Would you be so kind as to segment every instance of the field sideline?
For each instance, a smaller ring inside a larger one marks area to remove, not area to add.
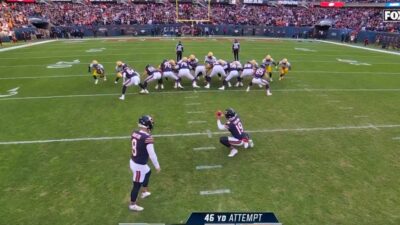
[[[165,81],[166,90],[156,91],[151,83],[148,96],[138,95],[138,87],[128,88],[125,102],[118,100],[122,85],[113,83],[115,61],[123,60],[142,73],[146,64],[158,65],[164,58],[175,58],[174,50],[177,39],[105,39],[61,40],[0,53],[0,205],[0,224],[114,224],[130,222],[135,223],[184,223],[192,211],[273,211],[283,224],[367,224],[371,223],[400,224],[400,163],[400,118],[399,114],[400,78],[399,56],[373,51],[308,40],[260,39],[241,39],[241,63],[254,58],[259,62],[268,53],[277,61],[285,57],[292,63],[293,67],[285,81],[278,81],[278,74],[275,70],[271,97],[267,97],[262,89],[255,87],[247,94],[244,88],[231,88],[219,92],[220,80],[214,79],[210,90],[201,89],[193,91],[186,79],[183,84],[186,88],[180,92],[173,89],[171,81]],[[151,114],[157,123],[154,132],[156,149],[162,169],[161,174],[152,173],[150,188],[154,195],[138,202],[146,209],[139,214],[127,210],[132,178],[128,165],[130,150],[129,136],[141,114]],[[255,143],[255,148],[241,151],[235,158],[227,158],[228,150],[219,144],[219,136],[226,134],[217,130],[214,112],[231,106],[237,110]],[[211,50],[217,58],[232,60],[231,38],[191,39],[182,39],[185,49],[185,55],[194,54],[201,60]],[[94,58],[104,64],[109,80],[94,86],[92,77],[87,72],[87,66]],[[65,68],[51,68],[52,65],[66,65]]]

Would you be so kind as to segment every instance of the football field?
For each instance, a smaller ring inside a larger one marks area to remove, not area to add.
[[[123,60],[142,74],[146,64],[159,65],[164,58],[175,58],[176,39],[136,39],[63,40],[0,53],[0,225],[25,224],[94,224],[115,225],[119,223],[184,223],[192,211],[270,211],[275,213],[281,223],[286,225],[355,224],[400,224],[400,56],[312,41],[268,39],[241,39],[241,63],[255,58],[259,63],[269,53],[276,61],[287,58],[292,65],[286,80],[278,81],[278,71],[273,71],[272,96],[266,96],[264,89],[255,86],[247,93],[244,87],[218,90],[222,82],[214,77],[209,90],[202,88],[194,91],[188,80],[183,79],[184,90],[174,90],[172,80],[164,81],[165,89],[160,91],[154,89],[155,82],[149,84],[150,95],[139,95],[139,87],[128,87],[125,101],[120,101],[121,82],[114,84],[116,60]],[[158,173],[153,172],[150,181],[151,197],[137,202],[145,211],[137,213],[128,210],[133,177],[129,168],[130,150],[129,134],[137,127],[137,119],[144,114],[152,115],[155,122],[155,146],[162,171]],[[242,150],[233,158],[228,158],[229,149],[219,144],[219,137],[227,134],[217,129],[215,112],[232,106],[239,114],[245,128],[255,142],[255,148]],[[189,39],[181,39],[185,47],[184,55],[195,54],[201,62],[210,50],[218,58],[232,61],[231,49],[232,39]],[[105,66],[108,80],[95,86],[87,65],[95,59]],[[202,78],[198,84],[204,86]]]

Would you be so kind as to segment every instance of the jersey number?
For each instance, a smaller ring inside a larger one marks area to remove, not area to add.
[[[136,156],[137,152],[137,140],[136,139],[132,139],[132,143],[131,141],[132,147],[132,155],[135,156]]]
[[[242,122],[239,122],[235,124],[236,127],[240,135],[241,134],[243,133],[243,127],[241,123]]]

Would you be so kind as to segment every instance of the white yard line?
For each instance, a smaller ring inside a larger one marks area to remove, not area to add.
[[[212,195],[223,194],[227,194],[231,193],[230,189],[218,189],[216,190],[212,190],[200,191],[200,195]]]
[[[183,98],[187,99],[191,99],[198,98],[198,96],[186,96]]]
[[[346,110],[351,110],[355,108],[351,107],[339,107],[339,109]]]
[[[48,41],[43,41],[31,43],[15,46],[9,47],[8,47],[0,49],[0,53],[1,52],[11,51],[17,49],[25,48],[37,45],[45,44],[47,43],[54,42],[57,40],[46,40]]]
[[[357,118],[367,118],[370,116],[362,115],[355,115],[352,117]]]
[[[400,128],[400,124],[388,124],[378,125],[369,124],[361,126],[341,126],[325,127],[303,128],[288,128],[268,129],[250,130],[246,132],[253,133],[266,133],[289,132],[303,132],[324,131],[347,130],[352,130],[377,129]],[[38,140],[11,141],[1,141],[0,145],[7,145],[30,144],[46,143],[65,142],[95,141],[113,140],[124,139],[129,139],[131,136],[110,136],[108,137],[92,137],[70,138]],[[178,133],[164,134],[156,134],[152,136],[158,138],[169,137],[178,137],[201,136],[208,136],[209,134],[216,135],[227,134],[227,132],[209,132]]]
[[[338,103],[342,101],[338,100],[329,100],[326,102],[331,103]]]
[[[396,140],[400,140],[400,137],[394,137],[391,139]]]
[[[217,169],[222,168],[222,165],[198,165],[200,166],[196,166],[196,170],[202,170]]]
[[[189,114],[202,114],[206,112],[204,111],[192,111],[188,112],[185,113]]]
[[[201,147],[193,148],[194,151],[200,151],[209,150],[213,150],[217,148],[213,146],[209,146],[211,147]]]
[[[206,121],[188,121],[188,124],[197,124],[206,123]]]
[[[280,90],[273,90],[273,92],[331,92],[400,92],[400,89],[284,89]],[[113,96],[117,96],[121,93],[106,93],[102,94],[91,94],[69,95],[47,96],[33,96],[21,97],[1,98],[0,101],[20,100],[41,99],[49,99],[66,98],[89,97]],[[238,89],[236,90],[226,90],[222,92],[219,90],[210,90],[198,91],[198,93],[212,93],[216,92],[221,93],[230,92],[245,92],[245,89]],[[189,91],[167,91],[163,92],[151,92],[150,95],[153,94],[185,94]],[[186,106],[200,105],[202,103],[187,103]],[[137,93],[129,93],[125,95],[140,95]],[[328,102],[341,102],[338,100],[328,100]],[[252,92],[261,91],[265,91],[263,90],[252,90]]]
[[[206,130],[206,131],[208,138],[212,138],[213,132],[212,134],[211,130]]]

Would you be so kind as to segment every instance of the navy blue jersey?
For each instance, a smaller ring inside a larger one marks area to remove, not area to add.
[[[147,151],[147,145],[149,144],[153,144],[153,139],[151,135],[142,131],[134,131],[131,136],[131,143],[132,149],[131,154],[131,158],[135,163],[143,165],[147,164],[149,157],[149,155]]]
[[[260,67],[259,69],[258,67],[254,73],[254,77],[257,78],[262,78],[264,76],[265,72],[265,68]]]
[[[161,70],[162,72],[166,72],[173,71],[173,67],[169,61],[164,61],[161,65]]]
[[[192,60],[189,60],[189,65],[190,69],[191,69],[195,70],[198,65],[198,60],[196,59]]]
[[[146,72],[149,76],[156,72],[160,72],[155,68],[156,67],[150,66],[146,68]]]
[[[225,126],[229,131],[232,135],[235,138],[240,140],[246,137],[242,123],[239,117],[237,116],[226,122]]]
[[[128,67],[125,67],[123,71],[122,70],[122,75],[127,79],[129,79],[133,77],[134,76],[138,76],[138,73],[132,69]]]
[[[189,64],[186,62],[181,62],[178,64],[178,68],[181,69],[189,69]]]

